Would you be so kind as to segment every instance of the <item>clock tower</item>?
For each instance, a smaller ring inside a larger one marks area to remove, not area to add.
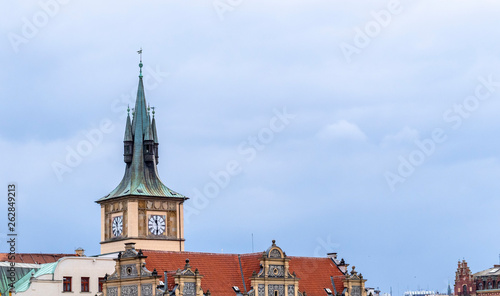
[[[124,177],[118,186],[109,194],[96,201],[101,207],[101,254],[123,251],[124,243],[135,243],[136,249],[170,251],[184,251],[183,203],[187,198],[164,185],[158,175],[157,166],[159,161],[158,150],[158,137],[156,128],[154,107],[151,115],[145,99],[142,71],[143,63],[141,58],[138,90],[135,106],[132,113],[132,121],[129,113],[126,120],[124,140],[124,161],[126,165]]]

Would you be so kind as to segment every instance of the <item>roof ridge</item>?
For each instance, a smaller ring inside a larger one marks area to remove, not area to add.
[[[301,259],[299,258],[310,259],[319,259],[323,260],[327,259],[328,260],[332,258],[324,257],[314,257],[310,256],[312,257],[304,256],[289,256],[287,255],[288,258],[297,258]]]
[[[202,254],[217,255],[221,255],[225,256],[229,255],[234,256],[240,255],[242,254],[232,253],[223,253],[205,252],[187,251],[170,251],[152,250],[142,249],[143,252],[159,253],[163,253],[180,254]]]

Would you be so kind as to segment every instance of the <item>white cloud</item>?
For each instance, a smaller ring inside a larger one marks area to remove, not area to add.
[[[419,133],[416,129],[405,126],[405,127],[396,133],[387,135],[384,137],[381,143],[382,147],[387,147],[397,145],[412,143],[419,138]]]
[[[355,124],[349,122],[345,120],[341,120],[336,123],[328,125],[324,127],[317,133],[317,137],[323,140],[340,139],[346,139],[362,141],[366,140],[366,136],[362,130]]]

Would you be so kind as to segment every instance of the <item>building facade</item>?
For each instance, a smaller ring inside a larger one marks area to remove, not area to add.
[[[15,295],[38,295],[95,295],[102,292],[105,274],[113,272],[115,263],[113,259],[107,258],[85,257],[64,257],[55,262],[51,263],[42,264],[40,268],[29,273],[15,283],[14,288]]]
[[[183,252],[148,250],[136,250],[134,244],[128,244],[123,252],[115,259],[116,263],[115,272],[111,275],[106,277],[104,295],[109,296],[149,296],[154,295],[187,296],[306,296],[367,296],[365,285],[366,279],[353,268],[350,272],[342,272],[347,266],[344,261],[331,257],[318,258],[312,257],[297,257],[289,256],[273,241],[270,247],[262,253],[238,254],[223,254],[196,252]],[[152,286],[156,288],[153,295],[150,287]]]
[[[458,266],[456,272],[454,294],[456,296],[500,296],[500,265],[495,265],[491,268],[478,272],[473,274],[468,266],[466,261],[464,260],[458,262]]]

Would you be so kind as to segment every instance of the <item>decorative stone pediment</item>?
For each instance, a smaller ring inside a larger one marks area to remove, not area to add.
[[[270,258],[282,259],[286,257],[286,255],[280,247],[278,247],[275,243],[275,239],[274,241],[273,239],[272,244],[264,253],[263,256]]]
[[[355,270],[355,266],[352,266],[352,271],[349,273],[347,273],[345,279],[343,280],[344,284],[345,291],[345,296],[366,296],[366,292],[365,285],[366,279],[363,279],[363,277],[361,273],[359,273]]]
[[[145,259],[148,256],[144,256],[141,250],[137,251],[134,243],[127,243],[124,252],[120,252],[115,260],[116,261],[115,270],[113,274],[105,276],[104,287],[105,295],[129,295],[131,296],[138,295],[140,290],[142,296],[152,296],[153,287],[155,287],[158,283],[158,275],[156,271],[151,272],[146,268]]]
[[[204,276],[200,275],[198,269],[192,270],[189,259],[186,259],[186,263],[183,270],[178,269],[175,275],[175,283],[176,285],[174,289],[175,293],[175,296],[204,296],[203,291],[201,287],[201,281]]]
[[[299,279],[289,271],[289,258],[287,258],[286,253],[279,247],[273,239],[271,246],[267,250],[263,252],[260,264],[260,269],[258,273],[255,270],[251,278],[251,284],[254,289],[249,292],[254,296],[299,296],[298,287]]]

